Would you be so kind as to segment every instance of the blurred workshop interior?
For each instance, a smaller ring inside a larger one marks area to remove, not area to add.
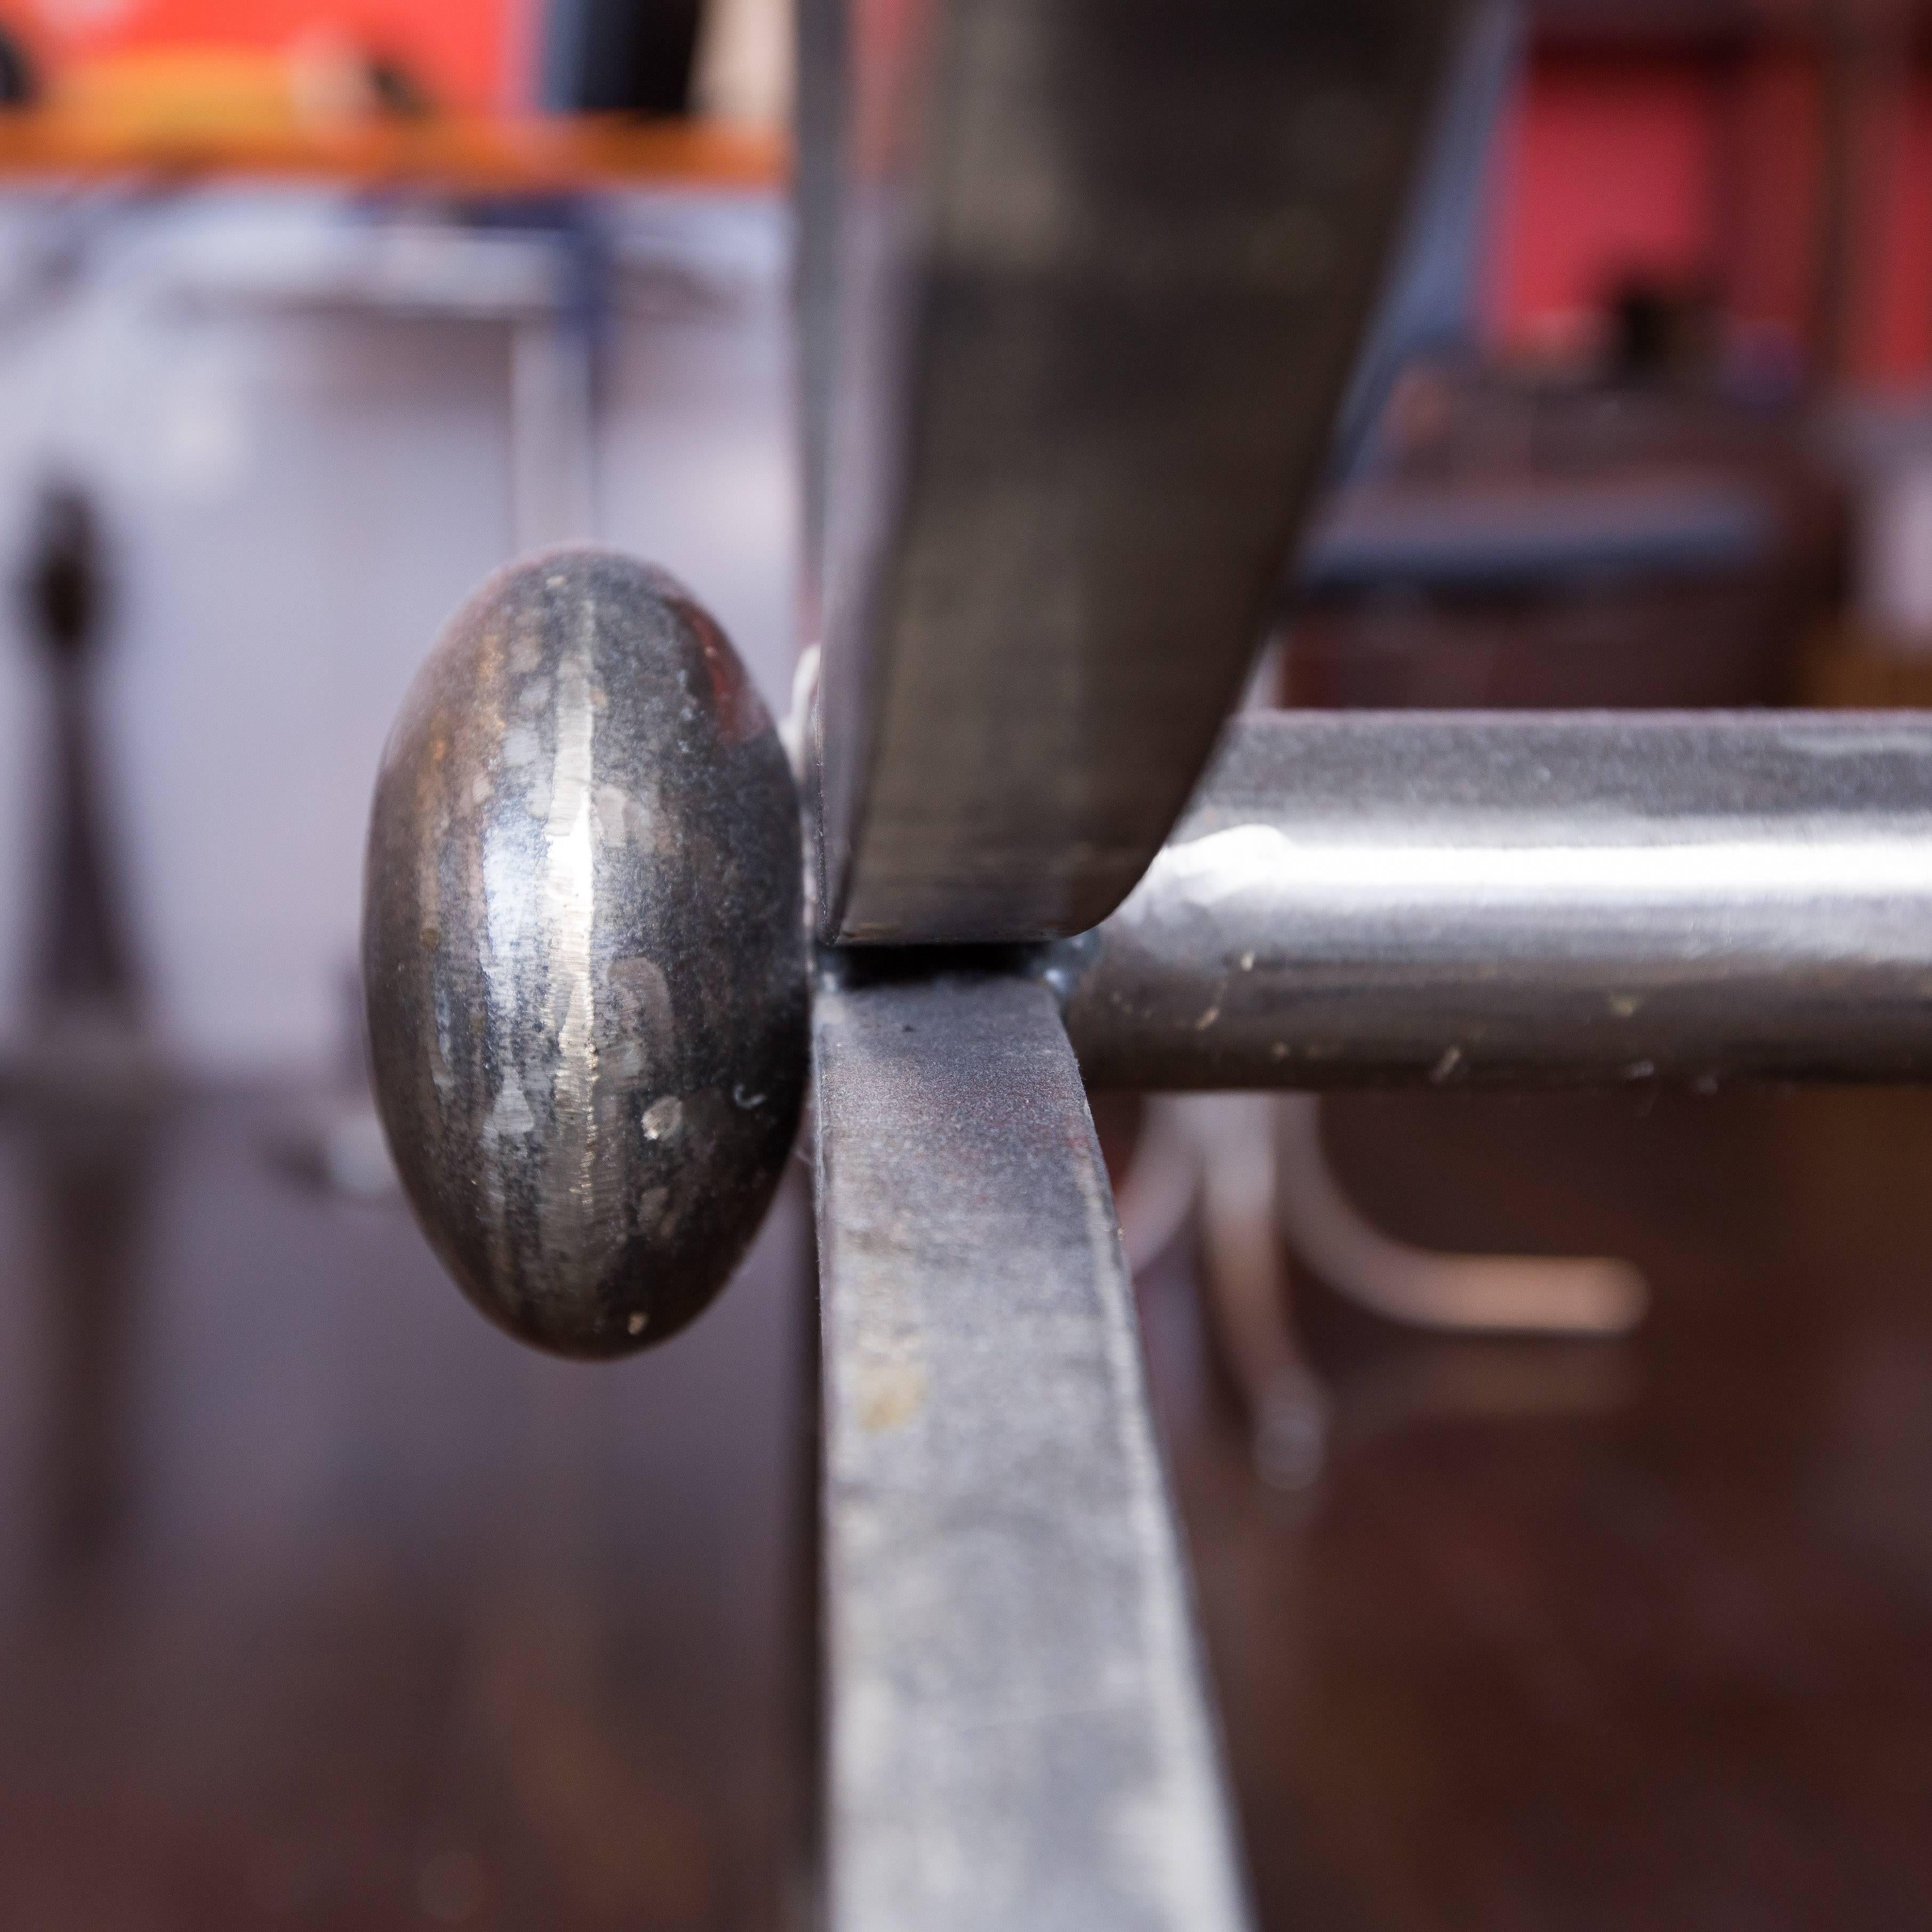
[[[447,617],[493,568],[543,544],[592,539],[664,565],[718,616],[776,718],[790,715],[801,625],[788,0],[0,0],[0,1925],[32,1932],[313,1928],[755,1928],[813,1922],[817,1360],[810,1172],[800,1156],[732,1290],[674,1345],[610,1366],[524,1351],[464,1305],[400,1200],[368,1094],[356,962],[370,788],[402,694]],[[1223,1726],[1258,1924],[1332,1930],[1924,1926],[1932,1894],[1932,1094],[1893,1089],[1483,1094],[1439,1091],[1096,1099]],[[1338,710],[1932,705],[1932,8],[1904,0],[1490,0],[1472,8],[1299,553],[1283,566],[1249,703]],[[1486,1324],[1458,1298],[1502,1268],[1526,1298]],[[854,17],[884,36],[920,10],[880,0]]]

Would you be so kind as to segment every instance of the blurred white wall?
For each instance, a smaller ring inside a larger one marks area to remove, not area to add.
[[[345,981],[355,954],[364,816],[376,757],[401,692],[446,616],[508,552],[509,331],[500,322],[292,313],[183,298],[203,256],[249,257],[358,219],[346,204],[312,190],[211,194],[77,217],[82,233],[50,256],[46,206],[16,196],[0,206],[0,1046],[26,1024],[21,989],[40,909],[45,698],[14,589],[39,484],[56,472],[95,494],[112,543],[118,612],[100,678],[112,850],[165,1045],[188,1070],[218,1076],[286,1073],[334,1064],[344,1050]],[[776,204],[638,202],[615,221],[626,268],[596,424],[598,537],[668,566],[721,617],[777,710],[788,694],[791,654],[793,518],[784,217]]]

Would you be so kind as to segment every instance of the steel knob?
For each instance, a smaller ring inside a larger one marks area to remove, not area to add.
[[[577,548],[544,554],[498,572],[454,618],[412,685],[382,759],[368,843],[362,951],[378,1108],[407,1195],[434,1249],[470,1298],[523,1340],[572,1356],[613,1356],[662,1340],[691,1322],[719,1292],[761,1220],[793,1142],[806,1076],[808,985],[802,916],[800,823],[793,779],[769,716],[719,627],[669,575],[612,553]]]

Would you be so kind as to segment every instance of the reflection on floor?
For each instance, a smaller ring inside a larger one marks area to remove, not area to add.
[[[266,1926],[770,1927],[796,1882],[804,1718],[800,1564],[803,1214],[794,1187],[735,1290],[679,1349],[613,1371],[543,1360],[502,1338],[458,1302],[400,1208],[352,1207],[289,1184],[266,1153],[286,1132],[287,1106],[232,1098],[194,1101],[116,1127],[16,1109],[0,1120],[0,1222],[9,1264],[0,1292],[0,1924],[101,1932]]]
[[[614,1371],[542,1361],[494,1334],[456,1300],[400,1210],[348,1206],[291,1183],[268,1152],[287,1138],[289,1104],[206,1097],[104,1130],[15,1106],[0,1130],[0,1925],[115,1932],[221,1932],[253,1928],[746,1928],[798,1925],[806,1769],[803,1197],[794,1189],[739,1286],[678,1346]],[[1313,1352],[1338,1396],[1333,1463],[1310,1497],[1263,1490],[1196,1319],[1184,1249],[1143,1286],[1151,1356],[1190,1528],[1264,1924],[1322,1932],[1923,1925],[1932,1861],[1932,1096],[1820,1094],[1482,1101],[1436,1096],[1338,1102],[1330,1136],[1343,1178],[1392,1230],[1442,1245],[1622,1252],[1642,1265],[1658,1300],[1636,1339],[1603,1348],[1418,1342],[1304,1291]]]
[[[1691,1099],[1361,1097],[1334,1104],[1330,1144],[1358,1198],[1396,1232],[1436,1244],[1623,1253],[1640,1264],[1657,1293],[1647,1326],[1628,1343],[1589,1346],[1418,1342],[1305,1292],[1316,1355],[1339,1391],[1334,1463],[1311,1499],[1272,1498],[1249,1474],[1244,1437],[1204,1361],[1192,1295],[1178,1274],[1144,1285],[1150,1349],[1183,1496],[1264,1924],[1337,1932],[1432,1928],[1918,1928],[1932,1891],[1932,1096],[1824,1094]]]

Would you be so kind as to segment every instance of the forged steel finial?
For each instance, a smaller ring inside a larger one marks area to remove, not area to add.
[[[724,634],[681,586],[663,572],[606,551],[572,548],[543,554],[498,572],[454,617],[412,684],[386,750],[374,800],[364,879],[363,965],[377,1106],[407,1194],[434,1248],[472,1301],[523,1340],[572,1356],[615,1356],[663,1340],[692,1320],[720,1290],[762,1219],[793,1139],[805,1080],[808,1000],[798,807],[791,776],[770,718]]]

